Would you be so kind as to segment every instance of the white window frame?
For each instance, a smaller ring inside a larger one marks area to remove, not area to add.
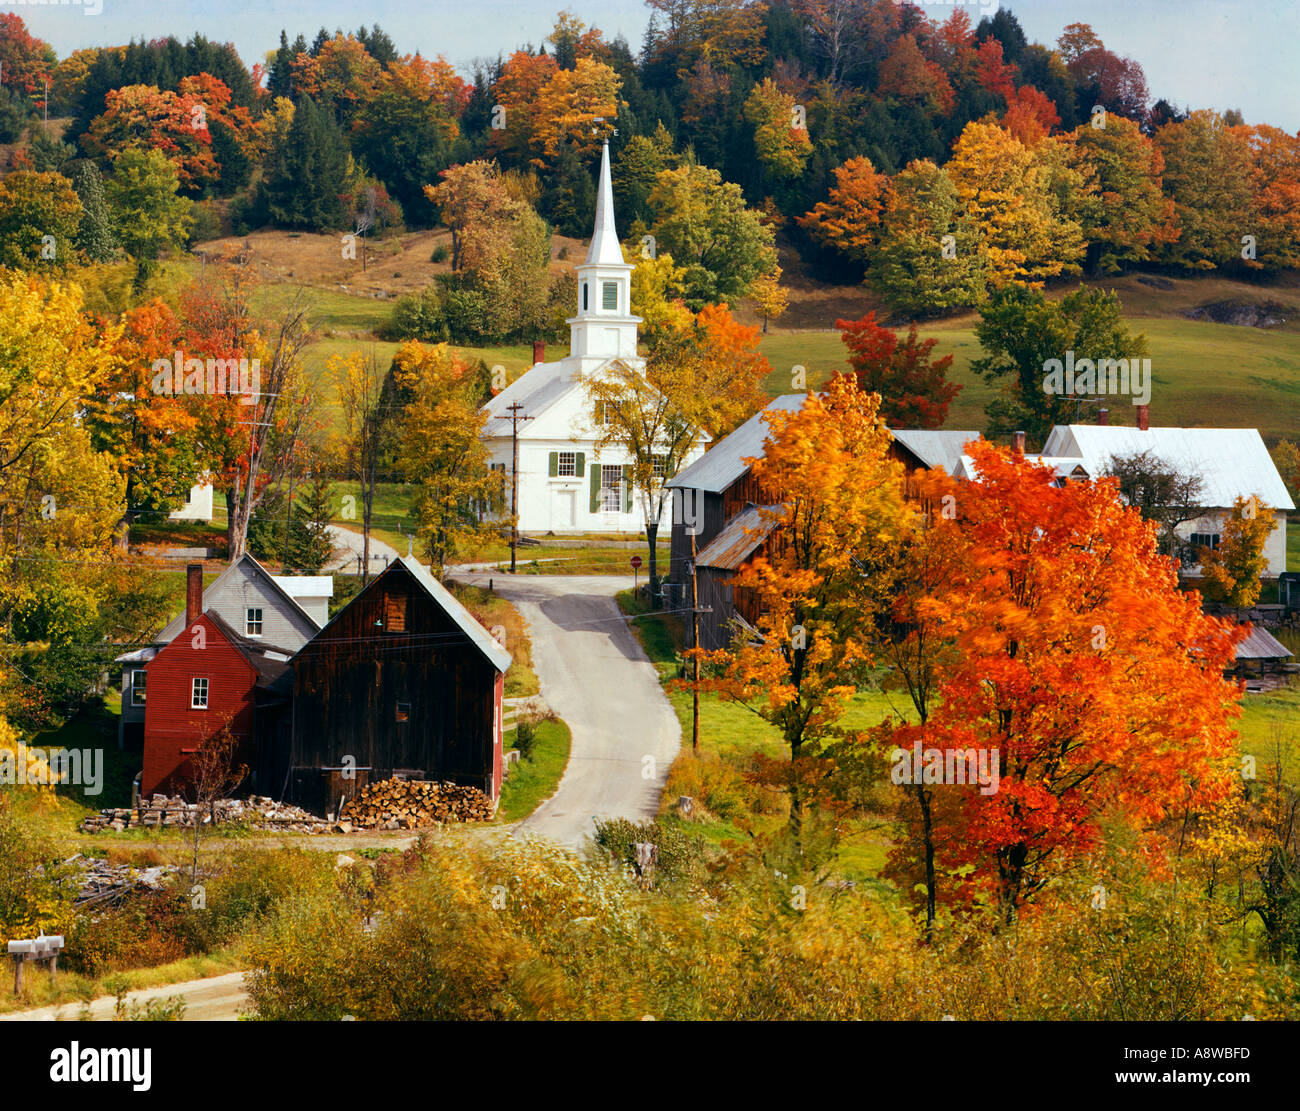
[[[192,681],[191,698],[191,709],[206,711],[209,707],[210,685],[208,677],[193,677]]]
[[[1189,543],[1194,547],[1202,547],[1217,551],[1221,543],[1221,533],[1207,533],[1195,532],[1189,535]]]
[[[262,607],[246,607],[246,618],[245,622],[246,636],[260,638],[263,634],[264,621],[263,616],[264,612]],[[253,625],[256,625],[256,631],[254,631]]]
[[[577,451],[559,451],[557,462],[557,477],[566,478],[577,478]],[[566,471],[566,458],[568,468]]]
[[[130,705],[136,707],[145,706],[147,690],[147,671],[143,668],[130,670]],[[137,676],[143,677],[137,685]]]
[[[600,503],[602,512],[622,512],[623,502],[623,467],[618,464],[601,464]],[[612,486],[608,483],[607,478],[612,472],[616,477]],[[611,505],[611,494],[613,503]]]
[[[669,458],[667,454],[660,454],[656,453],[652,455],[652,476],[656,479],[665,480],[671,477],[668,472]]]

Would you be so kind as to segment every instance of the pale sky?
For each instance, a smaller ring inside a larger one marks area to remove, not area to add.
[[[82,3],[0,0],[0,11],[17,11],[35,34],[52,44],[61,57],[77,48],[171,35],[183,40],[196,31],[218,41],[232,41],[249,67],[277,46],[280,28],[311,40],[320,26],[354,31],[359,23],[379,23],[402,52],[441,53],[467,76],[471,61],[540,42],[553,25],[555,13],[565,6],[612,38],[621,32],[636,53],[650,13],[641,0],[377,0],[365,4],[328,0],[93,0]],[[1067,23],[1087,22],[1114,53],[1135,57],[1144,67],[1152,99],[1164,97],[1180,107],[1241,108],[1247,123],[1270,123],[1293,132],[1300,128],[1300,13],[1295,0],[1092,0],[1066,3],[1059,0],[1019,0],[1002,4],[1018,17],[1029,39],[1051,46]],[[931,17],[945,18],[954,0],[921,4]],[[995,9],[990,4],[966,3],[974,22]]]

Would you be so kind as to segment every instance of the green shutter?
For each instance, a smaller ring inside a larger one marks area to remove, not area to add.
[[[553,477],[558,476],[558,452],[550,452],[548,458],[548,476]]]
[[[583,478],[585,471],[585,452],[576,452],[576,458],[575,471],[576,477]]]
[[[633,465],[625,464],[622,469],[624,489],[624,512],[631,512],[633,507]]]
[[[594,461],[590,473],[590,493],[589,512],[594,513],[600,512],[600,495],[601,467]]]

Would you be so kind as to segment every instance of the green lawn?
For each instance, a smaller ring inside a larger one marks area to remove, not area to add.
[[[1152,423],[1161,426],[1257,427],[1270,445],[1283,436],[1295,436],[1300,420],[1300,331],[1285,329],[1269,330],[1201,322],[1178,318],[1129,316],[1130,331],[1146,334],[1152,363]],[[949,410],[947,428],[982,430],[985,425],[984,407],[995,391],[970,371],[970,364],[983,353],[974,333],[973,316],[923,325],[920,335],[938,340],[935,354],[955,356],[949,377],[963,387]],[[848,368],[839,332],[769,333],[761,347],[773,368],[763,384],[770,394],[792,393],[791,369],[797,364],[807,368],[808,388],[819,387],[834,371]],[[1111,408],[1111,423],[1134,425],[1131,402],[1119,398]]]
[[[539,721],[531,759],[522,759],[512,768],[503,786],[497,818],[507,822],[516,822],[526,817],[555,792],[567,766],[571,742],[571,732],[564,722],[557,719]],[[515,735],[512,731],[506,735],[508,739]]]

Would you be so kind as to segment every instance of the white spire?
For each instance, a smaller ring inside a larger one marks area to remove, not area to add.
[[[603,144],[594,230],[585,262],[589,265],[622,265],[624,261],[616,231],[608,141]]]

